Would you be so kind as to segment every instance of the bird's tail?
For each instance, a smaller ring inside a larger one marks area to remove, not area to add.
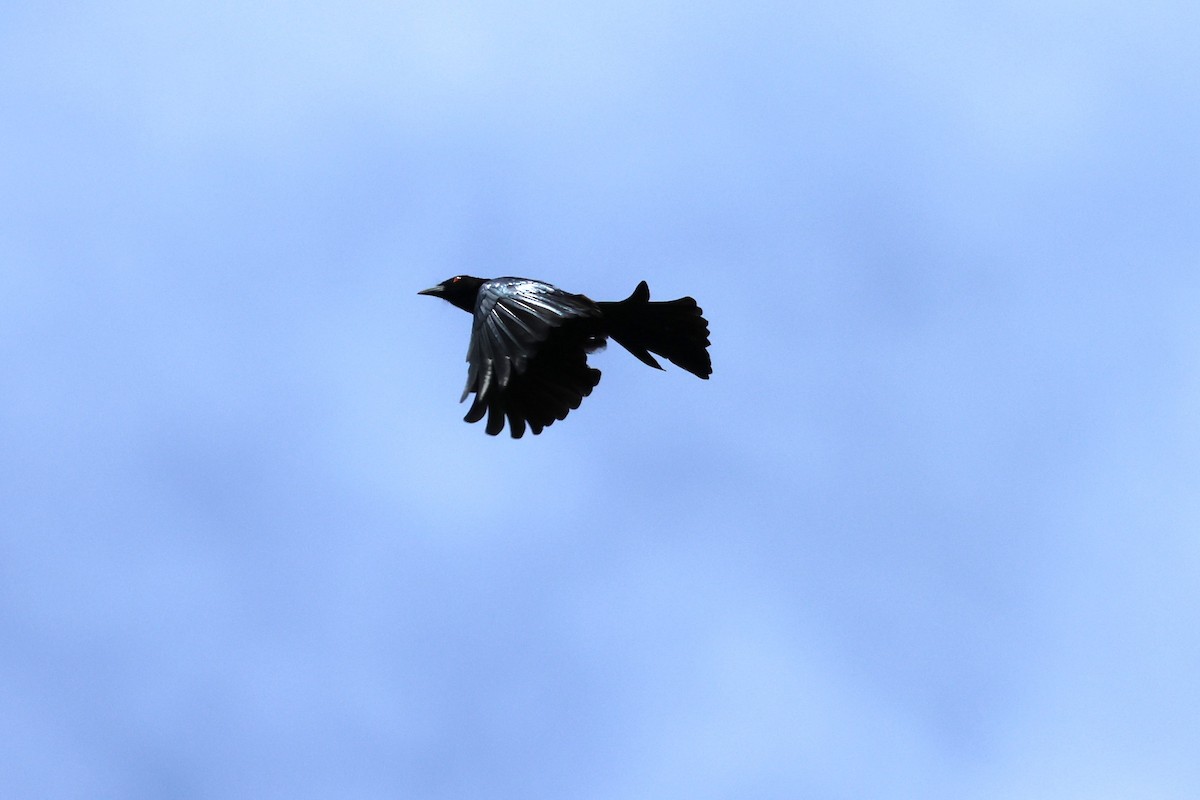
[[[702,310],[693,298],[685,297],[670,301],[650,302],[648,285],[643,280],[626,300],[615,302],[599,302],[608,335],[645,364],[660,369],[661,365],[650,353],[656,354],[703,379],[707,379],[712,372],[711,361],[707,348],[710,344],[708,324],[702,315]]]

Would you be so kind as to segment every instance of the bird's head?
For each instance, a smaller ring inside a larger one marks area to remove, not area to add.
[[[480,286],[484,283],[485,279],[464,275],[460,275],[448,279],[437,285],[421,291],[417,293],[423,295],[437,296],[468,312],[473,314],[475,301]]]

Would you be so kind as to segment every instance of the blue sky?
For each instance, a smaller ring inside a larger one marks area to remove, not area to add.
[[[42,3],[0,11],[0,642],[0,795],[7,797],[248,798],[1178,798],[1200,793],[1200,422],[1200,60],[1194,3],[1011,3],[615,4],[351,3]],[[696,296],[712,323],[713,380],[649,370],[616,347],[594,358],[605,377],[580,410],[539,437],[493,439],[461,421],[468,317],[415,291],[459,273],[537,277],[600,299],[620,299],[645,278],[656,297]]]

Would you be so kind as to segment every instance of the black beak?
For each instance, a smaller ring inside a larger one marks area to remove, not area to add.
[[[419,295],[430,295],[435,296],[440,295],[444,292],[444,288],[441,284],[418,292]]]

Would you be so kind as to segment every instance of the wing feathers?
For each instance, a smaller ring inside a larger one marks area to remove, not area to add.
[[[464,420],[475,423],[487,415],[486,433],[496,435],[504,428],[506,419],[513,438],[521,438],[527,427],[535,434],[578,407],[599,381],[600,372],[587,366],[586,355],[604,341],[598,330],[599,308],[585,296],[571,294],[544,283],[524,279],[500,278],[485,282],[478,292],[468,356],[468,379],[461,399],[473,393],[475,398]]]

